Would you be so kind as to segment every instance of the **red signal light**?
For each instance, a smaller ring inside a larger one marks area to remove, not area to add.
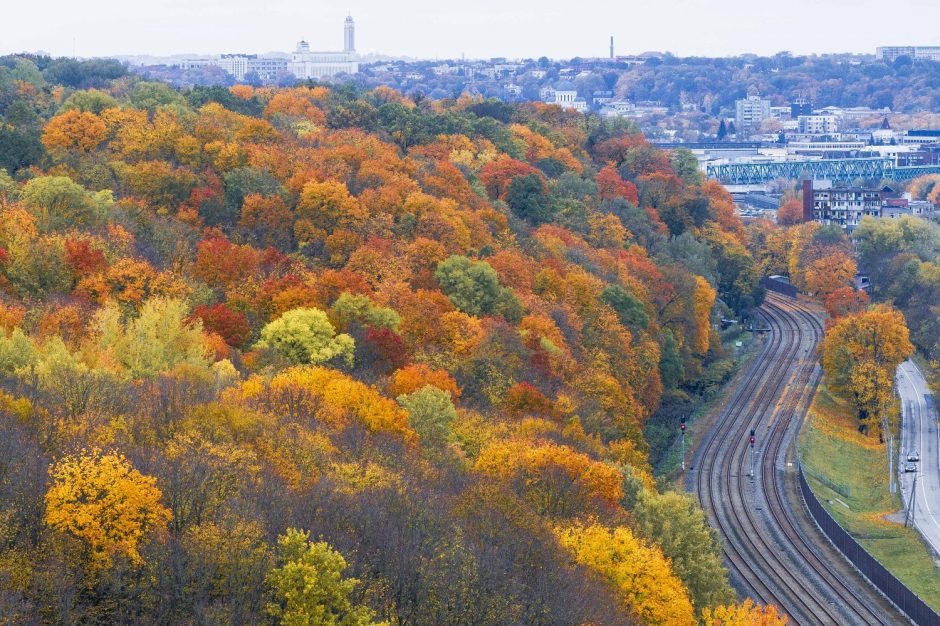
[[[751,436],[750,439],[750,444],[753,446],[755,443],[755,437]]]

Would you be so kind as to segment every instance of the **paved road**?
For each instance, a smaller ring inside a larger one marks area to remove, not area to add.
[[[916,482],[916,492],[913,502],[914,524],[932,547],[936,554],[940,556],[940,432],[937,421],[936,405],[921,371],[913,361],[906,361],[897,368],[897,382],[903,409],[899,470],[902,497],[906,508],[911,502],[911,491],[914,481],[914,473],[905,472],[904,468],[908,455],[915,450],[920,456]]]

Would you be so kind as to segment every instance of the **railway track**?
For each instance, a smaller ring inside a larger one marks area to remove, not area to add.
[[[793,507],[804,507],[787,494],[788,456],[793,437],[813,397],[820,373],[816,365],[816,346],[824,331],[816,315],[795,301],[771,293],[761,310],[772,331],[757,358],[753,360],[718,420],[696,453],[696,470],[690,478],[702,504],[723,539],[726,560],[737,588],[758,601],[777,604],[790,618],[790,623],[811,626],[819,624],[895,624],[907,621],[882,599],[855,570],[848,571],[845,563],[830,562],[831,550],[821,549],[819,536],[813,537],[799,521]],[[749,443],[752,432],[756,444]]]

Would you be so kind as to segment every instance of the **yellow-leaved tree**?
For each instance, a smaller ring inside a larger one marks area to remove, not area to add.
[[[416,433],[408,426],[408,413],[394,401],[381,395],[377,389],[338,371],[322,367],[298,366],[283,370],[268,381],[259,376],[253,376],[229,393],[229,397],[255,408],[272,412],[288,419],[297,421],[312,419],[335,428],[343,429],[352,421],[356,421],[370,431],[398,434],[408,441],[415,441]]]
[[[695,289],[692,302],[695,315],[695,334],[692,340],[692,349],[697,354],[704,354],[708,352],[711,326],[710,319],[710,314],[717,296],[716,290],[702,277],[695,275]]]
[[[523,497],[540,513],[553,518],[571,515],[579,511],[612,509],[617,506],[623,496],[621,472],[615,467],[593,459],[589,456],[570,447],[545,440],[506,439],[494,441],[482,449],[474,468],[485,475],[509,481]]]
[[[140,474],[122,454],[93,450],[63,457],[49,469],[53,483],[45,497],[46,504],[45,523],[54,529],[72,535],[87,545],[91,567],[108,567],[115,557],[125,557],[135,564],[143,563],[139,548],[149,537],[165,528],[171,517],[170,511],[161,503],[161,492],[154,477]]]
[[[781,615],[776,606],[755,604],[752,600],[748,599],[737,605],[718,606],[714,608],[706,608],[703,612],[701,626],[786,626],[788,619],[786,615]]]
[[[896,367],[913,353],[906,322],[901,312],[889,305],[877,305],[868,310],[842,317],[827,330],[822,349],[822,363],[831,389],[855,404],[862,424],[868,429],[870,422],[879,423],[884,411],[894,406],[893,379]]]
[[[658,547],[644,545],[627,527],[607,528],[597,523],[586,526],[574,526],[558,530],[558,536],[561,544],[571,551],[578,563],[594,571],[613,586],[621,599],[641,623],[650,626],[662,625],[683,626],[696,624],[693,608],[687,592]]]

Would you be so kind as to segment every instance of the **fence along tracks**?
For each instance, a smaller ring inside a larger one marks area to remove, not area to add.
[[[895,624],[904,619],[899,614],[887,615],[883,604],[866,588],[867,584],[859,575],[847,581],[821,554],[820,547],[809,538],[796,520],[786,492],[785,450],[800,419],[810,404],[819,377],[816,368],[816,345],[822,337],[822,325],[812,312],[789,298],[770,294],[761,310],[772,330],[759,355],[753,360],[715,425],[702,444],[692,481],[701,502],[723,539],[726,561],[739,587],[761,602],[778,604],[790,617],[790,623],[811,626],[822,624]],[[752,460],[749,439],[752,428],[756,435],[754,477],[749,476]]]

